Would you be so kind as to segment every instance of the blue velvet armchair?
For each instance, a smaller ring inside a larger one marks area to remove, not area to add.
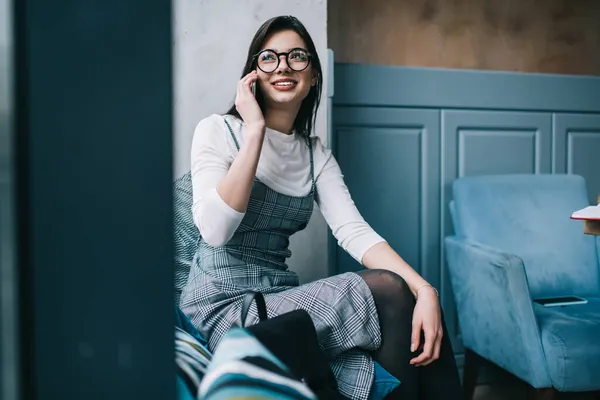
[[[453,198],[450,205],[455,234],[445,239],[445,252],[466,354],[464,384],[466,393],[472,396],[477,374],[476,362],[480,357],[488,360],[536,388],[539,398],[551,398],[556,390],[567,392],[600,390],[600,245],[597,238],[583,233],[583,222],[569,219],[572,212],[589,205],[584,178],[574,175],[539,175],[503,175],[460,178],[453,183]],[[563,296],[576,295],[587,299],[587,304],[558,307],[545,307],[533,301],[538,298]]]

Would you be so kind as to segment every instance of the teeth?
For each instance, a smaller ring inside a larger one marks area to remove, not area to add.
[[[294,84],[293,82],[279,82],[274,84],[277,86],[290,86]]]

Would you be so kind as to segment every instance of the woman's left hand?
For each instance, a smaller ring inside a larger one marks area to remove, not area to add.
[[[438,298],[433,288],[427,286],[420,289],[417,295],[417,300],[413,315],[411,345],[411,352],[418,350],[421,343],[421,331],[423,332],[424,338],[423,349],[422,353],[410,361],[411,364],[417,366],[425,366],[438,359],[440,354],[440,350],[443,333],[441,311]]]

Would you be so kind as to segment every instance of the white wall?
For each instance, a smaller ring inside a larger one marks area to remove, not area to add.
[[[240,77],[249,45],[254,33],[265,20],[278,15],[294,15],[305,24],[314,41],[324,69],[324,90],[315,132],[325,143],[327,136],[327,97],[325,92],[328,74],[327,67],[327,0],[174,0],[174,114],[175,118],[174,135],[174,173],[176,177],[189,170],[190,156],[189,152],[194,129],[199,120],[213,113],[224,113],[233,102],[236,84]],[[291,238],[292,257],[289,262],[290,267],[297,272],[303,282],[327,276],[327,226],[317,207],[307,228]]]

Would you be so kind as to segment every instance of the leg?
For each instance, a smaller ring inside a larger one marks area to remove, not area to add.
[[[555,389],[553,388],[543,388],[539,389],[535,389],[535,399],[538,400],[552,400],[555,396]]]
[[[465,361],[463,381],[464,399],[467,400],[472,400],[473,398],[475,388],[477,381],[478,370],[479,364],[479,356],[475,353],[469,349],[465,349]]]
[[[370,365],[373,359],[368,352],[376,350],[381,345],[381,335],[376,308],[369,289],[362,278],[353,273],[346,273],[318,280],[295,287],[264,295],[269,319],[302,308],[308,312],[316,329],[319,343],[329,359],[331,368],[338,382],[338,387],[341,393],[350,398],[356,398],[369,390]],[[241,297],[239,301],[226,308],[213,313],[216,322],[222,324],[214,329],[211,338],[217,343],[222,332],[227,332],[233,323],[240,323],[242,303]],[[255,303],[248,312],[247,324],[251,325],[258,322],[258,318]]]
[[[459,375],[450,342],[444,335],[442,342],[440,358],[426,367],[416,367],[409,364],[415,353],[410,353],[410,347],[412,328],[412,318],[415,300],[405,281],[398,275],[385,270],[367,270],[359,274],[365,280],[371,291],[377,307],[382,337],[382,344],[379,349],[373,352],[373,358],[403,383],[390,395],[389,399],[433,399],[460,398],[462,392]],[[444,323],[443,330],[447,331]]]
[[[410,349],[412,326],[412,317],[415,300],[405,282],[399,277],[386,270],[368,270],[358,274],[364,279],[372,294],[377,308],[382,339],[381,347],[372,353],[374,359],[378,362],[391,374],[401,381],[401,385],[388,398],[392,399],[396,398],[410,400],[415,400],[419,398],[419,377],[417,368],[410,365],[409,361],[413,356]]]
[[[427,366],[418,368],[420,372],[419,376],[420,390],[423,399],[429,400],[454,398],[459,399],[463,397],[463,392],[459,373],[451,343],[447,334],[448,330],[442,312],[442,325],[444,334],[441,345],[440,358]]]

